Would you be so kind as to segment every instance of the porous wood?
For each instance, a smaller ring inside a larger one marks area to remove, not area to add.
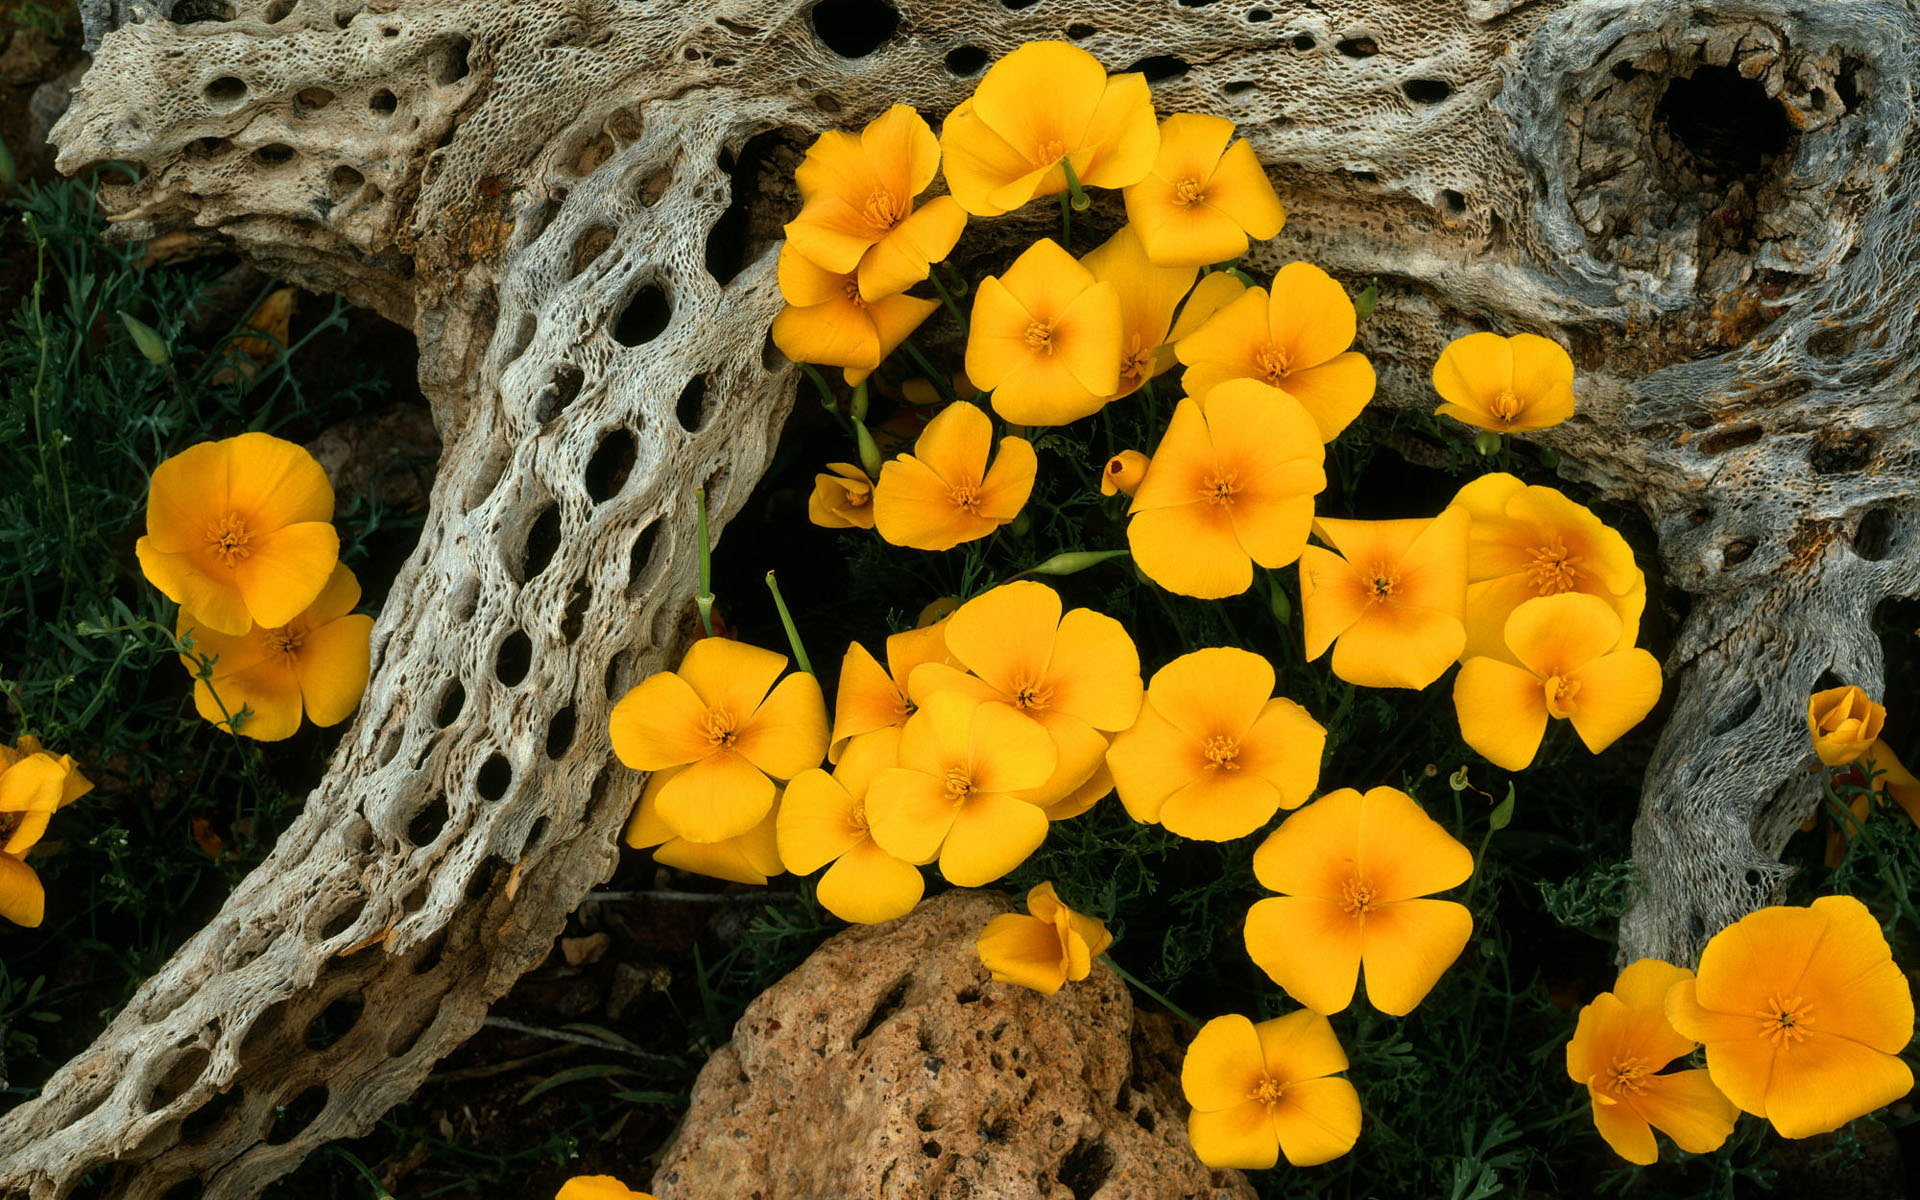
[[[898,101],[936,117],[965,95],[982,64],[1033,38],[1064,37],[1154,76],[1159,106],[1232,116],[1269,166],[1292,217],[1257,268],[1304,256],[1354,284],[1378,276],[1384,301],[1362,337],[1381,374],[1380,405],[1429,406],[1428,367],[1447,339],[1473,329],[1544,332],[1573,348],[1580,414],[1539,440],[1562,451],[1568,474],[1644,511],[1660,541],[1660,569],[1692,602],[1668,668],[1678,699],[1646,779],[1634,845],[1646,891],[1623,924],[1622,954],[1688,961],[1708,934],[1778,891],[1778,850],[1814,800],[1801,712],[1823,676],[1882,689],[1874,605],[1920,588],[1915,479],[1913,75],[1918,21],[1913,3],[1450,0],[1054,0],[1013,10],[984,0],[788,0],[684,4],[557,0],[82,0],[98,55],[57,135],[64,170],[120,159],[144,173],[108,193],[124,235],[243,254],[284,277],[370,305],[418,333],[421,379],[447,447],[425,532],[376,626],[373,682],[325,780],[267,862],[42,1095],[0,1120],[0,1191],[52,1198],[112,1162],[111,1194],[149,1198],[199,1176],[209,1198],[249,1197],[325,1140],[360,1133],[409,1092],[547,946],[583,893],[607,872],[640,780],[611,761],[604,721],[614,697],[677,650],[693,585],[691,488],[708,481],[723,523],[764,467],[796,380],[764,335],[778,301],[770,248],[791,208],[790,166],[819,130],[857,125]],[[317,1052],[302,1037],[315,1013],[357,992],[362,1017],[343,1039]],[[322,1086],[320,1115],[267,1141],[276,1106]],[[962,247],[975,264],[1010,236],[986,233]],[[1718,88],[1669,90],[1705,69]]]

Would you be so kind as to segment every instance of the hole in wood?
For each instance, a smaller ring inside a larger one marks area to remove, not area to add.
[[[531,643],[525,632],[516,630],[502,641],[496,655],[495,676],[504,686],[515,686],[525,678],[530,668],[531,652]]]
[[[320,1116],[327,1104],[328,1092],[324,1086],[314,1085],[305,1089],[285,1104],[276,1106],[273,1121],[266,1139],[269,1144],[284,1144],[294,1139]]]
[[[612,331],[614,339],[623,346],[632,347],[642,345],[654,339],[666,328],[672,313],[671,303],[664,289],[654,283],[647,283],[635,291],[614,321]]]
[[[220,76],[211,81],[204,87],[204,95],[208,101],[217,105],[228,106],[238,103],[246,97],[248,89],[246,84],[239,78],[232,76]]]
[[[513,773],[510,763],[502,754],[495,752],[488,757],[476,776],[475,789],[484,801],[496,802],[504,798],[512,783]]]
[[[618,426],[604,433],[584,471],[583,484],[589,496],[597,505],[617,495],[628,479],[637,458],[638,441],[633,432],[624,426]]]
[[[812,9],[811,18],[816,35],[834,54],[850,59],[863,57],[875,51],[893,35],[900,23],[899,12],[882,0],[822,0]]]
[[[1729,66],[1702,66],[1689,76],[1671,80],[1655,109],[1654,119],[1668,130],[1679,147],[1688,154],[1702,177],[1725,181],[1756,174],[1768,161],[1786,149],[1794,132],[1783,106],[1768,95],[1761,82],[1747,78]]]

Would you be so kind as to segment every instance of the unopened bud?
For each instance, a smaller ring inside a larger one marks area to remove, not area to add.
[[[884,463],[882,454],[868,429],[862,421],[856,420],[854,424],[855,438],[861,465],[871,479],[878,480]]]
[[[142,355],[155,365],[166,365],[170,358],[165,342],[154,328],[121,310],[118,314]]]
[[[1474,436],[1474,445],[1476,452],[1483,456],[1490,456],[1496,453],[1501,449],[1503,437],[1500,433],[1488,430],[1481,430]]]
[[[1356,318],[1362,321],[1367,320],[1375,311],[1378,303],[1380,292],[1378,284],[1374,282],[1364,289],[1354,303]]]
[[[1031,568],[1029,573],[1051,575],[1070,575],[1114,558],[1127,556],[1130,552],[1126,550],[1110,550],[1106,551],[1077,551],[1060,553]]]
[[[850,416],[856,422],[864,422],[868,411],[869,399],[867,379],[863,379],[855,388],[850,403]]]

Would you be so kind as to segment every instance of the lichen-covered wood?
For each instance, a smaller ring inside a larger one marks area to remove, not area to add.
[[[65,170],[113,158],[145,172],[109,192],[124,233],[178,251],[236,250],[288,279],[346,295],[413,328],[446,450],[425,532],[376,627],[374,682],[325,779],[271,858],[39,1098],[0,1119],[0,1191],[54,1198],[95,1167],[116,1162],[110,1194],[150,1198],[196,1176],[210,1198],[248,1197],[326,1140],[363,1131],[472,1030],[611,863],[640,780],[610,759],[605,718],[615,697],[677,649],[693,587],[691,489],[708,483],[723,522],[764,467],[796,380],[764,336],[778,300],[770,249],[791,209],[790,166],[820,129],[860,124],[896,101],[938,118],[993,59],[1031,38],[1066,38],[1153,79],[1159,104],[1232,116],[1269,166],[1292,218],[1257,267],[1305,257],[1354,282],[1379,277],[1383,304],[1361,335],[1381,374],[1380,405],[1428,405],[1428,367],[1447,339],[1472,329],[1544,332],[1574,349],[1581,414],[1540,439],[1562,451],[1569,475],[1643,509],[1659,539],[1662,572],[1692,603],[1669,667],[1676,699],[1647,780],[1634,842],[1646,890],[1623,925],[1623,954],[1688,960],[1709,933],[1776,892],[1779,848],[1814,800],[1801,713],[1823,675],[1881,690],[1874,604],[1919,589],[1915,465],[1913,69],[1920,23],[1913,4],[1686,3],[1681,0],[1056,0],[1015,8],[983,0],[728,0],[715,5],[561,0],[83,0],[97,58],[56,136]],[[349,1034],[317,1052],[301,1036],[317,1012],[357,993],[361,1016]],[[264,1140],[276,1106],[324,1088],[319,1115],[283,1142]],[[974,263],[1007,241],[986,228],[961,247]]]

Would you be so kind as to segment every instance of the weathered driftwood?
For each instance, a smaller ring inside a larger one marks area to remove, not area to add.
[[[271,858],[38,1099],[0,1119],[0,1190],[52,1198],[112,1162],[111,1194],[148,1198],[200,1176],[210,1198],[250,1196],[325,1140],[359,1132],[407,1094],[545,948],[586,889],[607,873],[639,780],[610,759],[605,723],[612,699],[675,647],[692,587],[692,487],[707,482],[724,519],[763,469],[796,380],[764,337],[778,303],[771,255],[798,146],[903,101],[937,117],[962,96],[984,63],[1026,40],[1060,36],[1155,77],[1159,104],[1233,116],[1269,165],[1293,216],[1261,267],[1304,256],[1351,280],[1379,276],[1386,300],[1364,334],[1388,406],[1429,404],[1426,369],[1448,338],[1474,328],[1544,331],[1575,349],[1581,414],[1546,436],[1574,476],[1645,511],[1659,539],[1663,571],[1693,602],[1669,667],[1678,699],[1648,775],[1634,845],[1647,890],[1623,924],[1623,954],[1689,959],[1707,934],[1776,892],[1779,848],[1813,801],[1800,713],[1823,674],[1881,689],[1873,606],[1916,589],[1914,275],[1915,7],[1910,3],[1203,0],[833,0],[683,4],[564,0],[84,0],[98,56],[57,136],[65,170],[112,158],[142,164],[143,178],[111,194],[125,234],[187,249],[234,249],[291,280],[344,294],[414,328],[446,450],[427,527],[376,628],[374,682],[326,777]],[[360,1020],[333,1046],[308,1050],[302,1031],[323,1008],[357,994]],[[327,1099],[309,1125],[266,1141],[275,1108],[318,1086]]]

